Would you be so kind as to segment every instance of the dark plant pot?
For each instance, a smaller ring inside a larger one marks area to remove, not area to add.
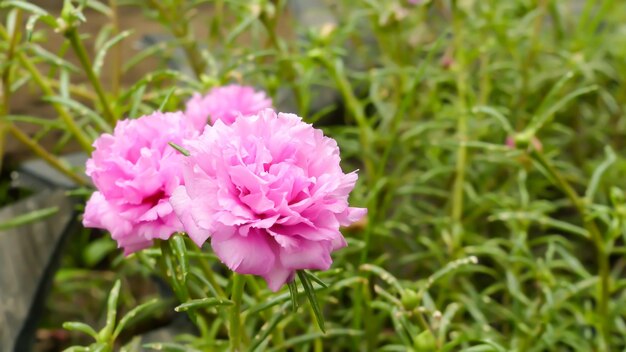
[[[0,351],[28,351],[32,349],[38,322],[58,264],[63,242],[68,235],[77,229],[78,223],[73,201],[65,195],[65,190],[43,190],[32,196],[0,209],[0,223],[16,216],[40,209],[57,207],[59,211],[52,216],[24,225],[0,232]]]

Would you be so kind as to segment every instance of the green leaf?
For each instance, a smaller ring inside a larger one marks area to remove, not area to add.
[[[190,156],[190,152],[186,149],[181,146],[178,145],[173,142],[168,142],[169,145],[185,156]]]
[[[109,237],[103,237],[89,243],[83,252],[83,259],[88,267],[92,267],[101,261],[105,257],[110,253],[116,250],[117,246],[116,242]]]
[[[49,15],[47,11],[40,7],[31,3],[26,1],[16,0],[5,0],[0,4],[0,8],[5,8],[10,7],[19,8],[39,16],[45,16]]]
[[[134,308],[122,317],[116,327],[113,333],[113,340],[115,340],[123,330],[127,326],[129,322],[141,315],[142,315],[158,306],[163,305],[163,303],[159,298],[154,298]]]
[[[201,352],[200,350],[187,346],[181,344],[173,343],[151,343],[149,344],[144,344],[143,347],[146,348],[159,351],[174,352]]]
[[[176,307],[174,311],[180,312],[184,312],[192,309],[209,308],[217,306],[230,306],[234,304],[231,300],[212,297],[211,298],[195,299],[184,303]]]
[[[544,111],[539,113],[535,115],[531,121],[526,129],[524,130],[523,135],[528,136],[534,136],[548,121],[555,113],[566,105],[571,101],[580,96],[594,91],[599,88],[595,85],[579,88],[568,94],[556,102]]]
[[[358,337],[363,335],[363,332],[359,330],[349,329],[331,329],[325,333],[317,332],[299,335],[299,336],[289,339],[269,350],[270,351],[276,351],[293,350],[289,348],[298,346],[310,341],[326,337],[345,336]]]
[[[59,207],[51,207],[37,210],[24,214],[15,217],[11,219],[0,224],[0,231],[8,230],[9,229],[20,226],[39,221],[46,218],[50,217],[55,214],[59,211]]]
[[[112,132],[112,129],[106,121],[99,114],[80,103],[75,100],[69,98],[65,98],[61,96],[45,96],[43,100],[62,105],[79,114],[83,115],[96,124],[100,130],[108,133]]]
[[[360,266],[360,270],[373,273],[375,274],[384,281],[390,285],[395,288],[395,290],[399,293],[403,292],[403,289],[396,278],[391,274],[387,271],[380,267],[372,264],[365,264]]]
[[[118,278],[115,282],[109,294],[107,302],[107,310],[106,323],[104,328],[100,331],[99,336],[101,341],[107,341],[111,336],[114,330],[116,320],[117,312],[117,304],[119,296],[121,286],[121,282]]]
[[[500,124],[507,134],[511,136],[515,134],[515,131],[505,115],[499,111],[492,107],[488,106],[477,106],[472,109],[472,113],[483,113],[492,117],[496,119]]]
[[[323,288],[328,288],[328,285],[325,283],[319,278],[314,274],[308,271],[305,271],[306,275],[312,280],[322,287]]]
[[[590,204],[593,202],[593,199],[599,184],[601,180],[602,176],[608,169],[617,159],[616,155],[612,148],[608,144],[605,148],[606,159],[595,169],[587,189],[585,193],[585,197]]]
[[[177,258],[182,276],[182,282],[186,283],[187,276],[189,272],[189,262],[187,254],[187,250],[183,236],[177,233],[172,236],[169,241],[173,251]]]
[[[278,313],[273,314],[269,321],[264,324],[253,339],[248,350],[254,352],[272,332],[276,327],[281,320],[287,316],[284,313],[286,306],[283,306]],[[295,280],[291,282],[295,282]]]
[[[296,312],[298,308],[298,289],[295,280],[293,280],[287,283],[290,295],[292,307],[292,311]]]
[[[81,322],[66,322],[62,325],[64,329],[71,331],[77,331],[82,332],[92,337],[97,340],[98,338],[98,334],[93,328],[86,324]]]
[[[80,69],[76,66],[68,61],[52,53],[38,45],[31,44],[27,46],[37,58],[42,59],[50,64],[55,66],[62,67],[74,73],[80,72]]]
[[[316,319],[319,327],[325,333],[324,320],[323,315],[319,305],[317,299],[316,295],[310,280],[304,271],[300,270],[296,272],[303,286],[304,290],[313,310]]]
[[[173,93],[175,92],[176,88],[177,87],[174,87],[169,90],[164,99],[161,103],[158,109],[158,111],[163,111],[169,101],[170,98]]]
[[[63,350],[63,352],[92,352],[91,349],[92,348],[80,346],[73,346]]]
[[[104,63],[104,60],[109,49],[132,34],[134,32],[131,30],[126,30],[121,32],[103,44],[102,48],[98,52],[94,60],[92,68],[95,73],[99,78],[102,67]]]

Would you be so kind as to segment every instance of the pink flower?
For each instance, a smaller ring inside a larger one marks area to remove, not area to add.
[[[175,214],[168,200],[174,189],[182,183],[181,165],[184,157],[167,143],[183,144],[183,138],[189,138],[198,134],[188,123],[183,113],[161,113],[157,112],[137,119],[118,121],[113,134],[103,134],[93,144],[95,148],[91,158],[87,161],[86,172],[92,179],[97,189],[86,204],[83,223],[87,227],[106,229],[124,250],[128,254],[150,246],[154,238],[168,239],[173,232],[182,231],[182,225]]]
[[[358,178],[355,172],[344,174],[340,166],[339,150],[336,142],[295,115],[279,113],[267,108],[259,114],[236,120],[231,126],[218,121],[198,138],[186,145],[192,155],[185,159],[184,175],[185,185],[176,188],[170,201],[191,238],[199,247],[211,236],[211,245],[218,257],[231,269],[239,273],[259,275],[265,278],[271,290],[276,291],[285,283],[291,280],[296,270],[305,269],[327,270],[332,263],[331,252],[347,245],[339,230],[340,225],[347,226],[366,215],[366,209],[348,207],[348,196]]]
[[[272,107],[272,100],[262,91],[256,91],[251,87],[232,84],[226,86],[213,88],[207,95],[203,96],[197,93],[187,102],[185,114],[191,119],[193,124],[199,131],[203,130],[209,118],[212,124],[219,120],[223,121],[227,125],[232,124],[239,115],[247,116],[255,114],[263,109]]]

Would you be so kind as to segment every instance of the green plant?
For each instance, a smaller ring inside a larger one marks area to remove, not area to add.
[[[199,334],[148,347],[177,350],[211,350],[231,348],[243,350],[520,351],[609,351],[625,349],[624,258],[626,233],[625,176],[626,96],[625,3],[588,0],[577,10],[573,2],[550,0],[481,1],[381,1],[369,0],[328,2],[336,22],[303,29],[286,1],[109,1],[68,1],[59,17],[25,1],[6,0],[0,4],[6,13],[0,32],[3,103],[0,136],[9,133],[54,166],[77,180],[81,171],[67,167],[60,156],[37,143],[47,133],[58,130],[65,134],[56,151],[72,140],[88,153],[97,134],[110,131],[117,120],[157,110],[178,110],[191,92],[238,80],[266,88],[280,105],[286,102],[307,121],[316,123],[340,143],[345,169],[361,168],[353,203],[369,208],[368,222],[345,230],[349,246],[335,255],[334,270],[317,274],[327,287],[313,285],[327,325],[323,334],[306,304],[294,312],[290,300],[301,301],[304,291],[296,287],[272,295],[259,280],[248,277],[229,280],[211,254],[162,245],[117,262],[121,277],[134,271],[150,272],[161,262],[169,276],[180,304],[196,324]],[[167,41],[150,46],[126,62],[115,59],[117,50],[132,37],[116,21],[123,10],[139,8],[172,36]],[[11,96],[26,86],[34,86],[57,113],[56,119],[11,114]],[[87,8],[103,13],[109,20],[91,49],[81,34],[80,21],[88,21]],[[152,57],[159,67],[135,82],[121,83],[127,71]],[[68,39],[57,53],[46,52],[41,46],[46,36],[63,35]],[[104,85],[100,63],[111,60],[114,84]],[[191,74],[168,69],[163,56],[189,65]],[[37,124],[42,132],[30,137],[17,127],[24,123]],[[314,105],[330,92],[336,99],[320,108]],[[243,295],[233,306],[228,294],[233,287]],[[229,341],[229,332],[239,326],[238,341]],[[109,348],[126,343],[99,338]],[[79,60],[75,65],[68,57],[71,49]],[[88,84],[77,84],[78,77],[86,78]]]

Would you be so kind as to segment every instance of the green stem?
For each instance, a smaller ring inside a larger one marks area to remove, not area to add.
[[[17,8],[16,18],[10,36],[9,44],[6,56],[6,60],[7,64],[2,73],[2,78],[0,90],[1,97],[0,104],[0,170],[1,172],[4,157],[5,137],[7,133],[10,123],[7,119],[10,109],[11,83],[11,70],[16,47],[20,37],[19,26],[21,24],[22,12]]]
[[[243,292],[245,282],[245,278],[241,275],[233,272],[233,281],[231,295],[231,299],[234,304],[232,307],[229,325],[230,351],[235,352],[240,351],[241,335],[241,311]]]
[[[214,273],[209,264],[206,260],[199,260],[201,270],[210,284],[214,287],[216,292],[218,293],[220,297],[226,297],[226,294],[218,283],[215,277]],[[189,247],[194,249],[194,251],[200,253],[202,250],[194,246]]]
[[[608,308],[610,296],[610,268],[609,257],[602,234],[594,220],[588,216],[584,199],[580,197],[570,184],[543,154],[542,152],[533,149],[531,155],[548,173],[567,196],[574,205],[582,219],[584,226],[587,230],[596,248],[598,265],[598,274],[600,278],[599,296],[597,310],[598,329],[602,336],[600,349],[603,351],[609,351],[610,341],[611,321]]]
[[[7,127],[8,131],[19,141],[25,145],[36,155],[44,160],[54,168],[78,184],[84,186],[89,184],[82,178],[72,171],[60,161],[57,157],[50,153],[12,124],[10,122]]]
[[[86,50],[80,38],[76,27],[72,27],[65,32],[66,39],[69,39],[71,45],[77,56],[90,82],[94,88],[102,106],[105,117],[113,124],[115,124],[116,120],[103,88],[100,81],[96,76]]]
[[[464,49],[463,46],[464,41],[463,36],[464,31],[463,24],[459,17],[462,15],[455,11],[453,20],[454,24],[454,29],[456,65],[455,69],[456,75],[456,83],[458,98],[458,107],[459,115],[457,123],[457,133],[459,141],[455,169],[455,176],[452,191],[452,202],[451,213],[453,229],[453,252],[461,242],[463,206],[464,201],[463,186],[464,188],[466,166],[467,162],[467,149],[465,143],[467,139],[467,93]]]
[[[111,89],[112,95],[117,98],[119,93],[120,83],[122,72],[122,47],[123,43],[119,43],[112,48],[112,54]],[[109,5],[112,13],[111,17],[111,21],[113,28],[113,35],[119,34],[119,24],[118,7],[117,0],[109,0]]]

